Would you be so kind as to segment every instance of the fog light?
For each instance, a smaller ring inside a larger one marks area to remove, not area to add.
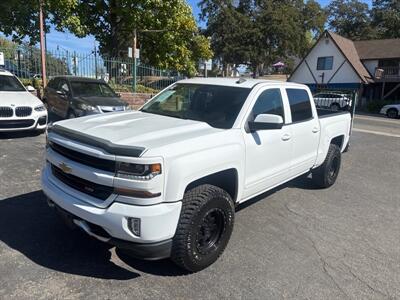
[[[127,218],[128,223],[128,227],[131,232],[135,235],[140,237],[141,233],[141,222],[140,218],[134,218],[128,217],[130,218]]]

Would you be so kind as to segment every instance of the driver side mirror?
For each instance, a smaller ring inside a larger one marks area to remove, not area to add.
[[[60,98],[66,98],[67,96],[67,92],[63,90],[57,90],[56,93],[60,96],[62,97]]]
[[[270,114],[258,114],[254,120],[255,121],[249,121],[248,125],[251,132],[254,132],[260,130],[277,129],[281,129],[283,125],[284,122],[282,117],[278,115]]]

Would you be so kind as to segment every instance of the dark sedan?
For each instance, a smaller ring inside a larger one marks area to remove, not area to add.
[[[45,89],[43,99],[48,108],[48,110],[63,118],[73,118],[88,115],[127,110],[130,108],[127,103],[120,99],[119,95],[114,92],[111,87],[101,80],[80,77],[68,76],[58,76],[51,79]]]

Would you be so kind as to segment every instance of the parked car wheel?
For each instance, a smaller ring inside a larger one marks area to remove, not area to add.
[[[339,111],[340,109],[340,105],[336,103],[332,103],[334,104],[331,104],[330,109],[334,111]]]
[[[312,178],[316,185],[321,188],[328,188],[334,184],[338,176],[340,170],[341,162],[341,154],[340,149],[336,144],[331,144],[324,162],[322,165],[312,171]]]
[[[387,113],[387,117],[392,118],[397,118],[399,116],[398,111],[396,108],[392,108],[388,110]]]
[[[225,191],[215,186],[206,184],[194,188],[186,193],[183,200],[183,204],[179,222],[173,241],[171,259],[180,267],[190,272],[197,272],[207,267],[216,261],[224,250],[230,238],[233,229],[234,221],[234,204],[229,194]]]

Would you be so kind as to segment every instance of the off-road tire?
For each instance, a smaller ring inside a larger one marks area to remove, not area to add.
[[[174,263],[189,272],[197,272],[207,267],[216,261],[225,249],[233,230],[235,209],[233,201],[228,193],[222,189],[212,185],[206,184],[194,188],[188,191],[184,196],[180,217],[175,235],[173,239],[171,258]],[[222,225],[217,227],[223,227],[219,233],[215,234],[218,238],[212,246],[206,252],[204,249],[204,224],[208,224],[207,222],[211,214],[218,216],[211,220],[224,219],[217,224]]]
[[[316,186],[323,188],[327,188],[331,186],[335,183],[340,170],[341,160],[341,155],[340,148],[334,144],[330,144],[328,152],[324,162],[322,165],[312,171],[312,178]]]

